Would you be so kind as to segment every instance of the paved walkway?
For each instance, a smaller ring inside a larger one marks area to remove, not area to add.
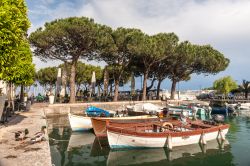
[[[23,112],[18,114],[11,118],[10,122],[4,126],[0,124],[0,166],[51,166],[51,159],[48,139],[40,143],[32,144],[29,143],[30,138],[37,132],[40,131],[42,126],[46,124],[46,120],[44,115],[43,108],[39,105],[33,105],[29,112]],[[29,131],[28,137],[23,144],[18,141],[15,141],[14,134],[13,132],[20,130],[24,130],[26,127]]]

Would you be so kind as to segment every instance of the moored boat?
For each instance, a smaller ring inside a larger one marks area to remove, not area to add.
[[[91,117],[93,117],[104,116],[102,117],[110,116],[110,113],[108,111],[92,106],[91,106],[87,108],[85,112],[87,114],[83,116],[75,115],[68,113],[68,116],[70,124],[72,131],[80,131],[89,130],[93,128],[92,125],[91,121]]]
[[[72,131],[80,131],[89,130],[93,128],[92,125],[91,121],[91,117],[86,116],[82,116],[74,115],[70,113],[68,113],[68,116],[70,124]]]
[[[116,123],[116,125],[125,126],[131,126],[140,123],[151,122],[155,121],[159,121],[160,120],[158,117],[154,116],[142,115],[144,116],[140,116],[122,117],[115,117],[111,118],[99,117],[91,118],[93,128],[94,132],[97,137],[106,137],[107,135],[107,131],[106,124],[108,123],[112,123],[112,124]]]
[[[150,103],[137,103],[139,104],[131,105],[127,106],[128,115],[131,116],[150,115],[152,115],[158,113],[162,111],[163,107]]]
[[[196,121],[191,121],[184,125],[183,123],[179,122],[168,122],[164,124],[145,123],[144,125],[137,125],[129,127],[120,127],[109,125],[107,127],[107,133],[109,144],[111,149],[122,148],[145,148],[164,147],[168,147],[170,150],[174,147],[195,144],[199,143],[204,144],[208,141],[213,140],[217,138],[224,140],[230,126],[226,124],[215,124],[210,122],[207,124],[202,121]]]
[[[171,115],[180,115],[182,113],[185,115],[183,116],[190,117],[196,115],[204,115],[206,114],[206,110],[203,108],[199,107],[195,105],[181,105],[179,106],[169,106],[167,107],[170,112]]]

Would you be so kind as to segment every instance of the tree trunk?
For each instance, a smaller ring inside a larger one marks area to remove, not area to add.
[[[246,91],[245,94],[245,98],[247,101],[248,97],[248,91]]]
[[[154,83],[156,80],[154,77],[153,80],[151,82],[150,87],[149,85],[146,89],[146,94],[148,94],[149,90],[151,90],[154,85]]]
[[[177,81],[174,79],[172,80],[171,93],[171,97],[169,98],[174,99],[175,98],[176,88]]]
[[[118,101],[119,89],[119,78],[117,79],[115,79],[115,85],[114,96],[113,101]]]
[[[14,108],[13,93],[13,84],[12,83],[8,83],[8,95],[7,93],[8,97],[8,107],[12,109],[11,110],[12,112]]]
[[[20,97],[20,101],[23,102],[24,100],[24,85],[21,85]]]
[[[75,81],[76,71],[76,67],[77,61],[73,61],[71,65],[71,69],[70,80],[70,103],[74,103],[75,101]]]
[[[96,86],[98,87],[97,90],[98,88],[97,96],[100,97],[101,95],[101,89],[100,85]]]
[[[60,95],[61,97],[65,97],[66,93],[67,81],[67,65],[65,62],[64,65],[62,72],[62,87],[60,93]]]
[[[135,94],[135,83],[134,72],[132,72],[131,75],[131,96],[134,96]]]
[[[160,93],[160,89],[162,81],[161,79],[158,80],[157,91],[157,100],[161,99],[160,98],[159,93]]]
[[[104,94],[102,95],[107,96],[108,92],[109,76],[109,74],[107,69],[105,67],[104,72]]]
[[[112,81],[110,85],[110,90],[109,95],[112,96],[113,91],[113,87],[112,84],[113,86]]]
[[[147,69],[144,73],[143,86],[143,90],[142,99],[143,101],[146,100],[146,96],[147,86],[147,80],[149,71]]]

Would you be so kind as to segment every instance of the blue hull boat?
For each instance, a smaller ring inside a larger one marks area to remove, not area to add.
[[[91,106],[87,108],[86,111],[87,115],[91,117],[101,116],[102,115],[106,117],[110,116],[110,113],[107,111],[97,107]]]

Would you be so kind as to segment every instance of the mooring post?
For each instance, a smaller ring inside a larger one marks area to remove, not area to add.
[[[219,129],[217,138],[221,137],[219,138],[224,141],[225,141],[225,137],[223,133],[223,130],[221,129]]]
[[[173,146],[172,148],[172,139],[171,135],[168,135],[167,139],[168,149],[171,150],[172,150]]]
[[[205,134],[206,133],[202,132],[200,138],[200,142],[203,146],[204,145],[208,142],[206,142]]]

